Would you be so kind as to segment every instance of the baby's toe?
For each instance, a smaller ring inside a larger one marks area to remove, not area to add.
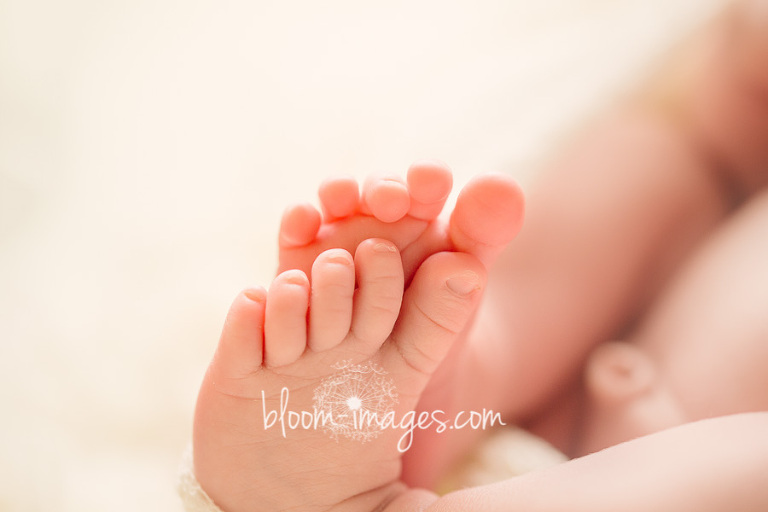
[[[404,298],[401,312],[391,337],[392,343],[385,347],[385,356],[393,360],[389,363],[416,370],[421,374],[431,375],[446,355],[454,342],[470,320],[480,299],[486,280],[486,272],[482,263],[470,254],[444,252],[433,255],[424,262],[415,275]]]
[[[346,251],[342,249],[331,249],[319,255],[312,267],[312,284],[310,298],[309,321],[309,347],[314,351],[321,351],[329,349],[335,346],[345,338],[349,332],[352,315],[355,284],[355,271],[352,256]]]
[[[475,177],[464,187],[459,195],[449,223],[449,234],[452,244],[456,250],[474,255],[488,267],[505,246],[514,238],[520,229],[523,219],[524,201],[522,192],[518,184],[507,175],[491,173]]]
[[[363,350],[367,353],[373,353],[390,334],[399,313],[402,300],[404,281],[402,263],[398,250],[394,244],[382,239],[369,239],[359,245],[355,254],[355,263],[358,287],[354,300],[351,330],[355,343],[360,343]]]
[[[396,222],[408,214],[410,206],[410,199],[407,185],[398,176],[387,175],[385,176],[370,176],[363,185],[363,200],[360,208],[364,213],[368,213],[383,222],[388,223]]]
[[[409,216],[423,220],[433,220],[439,215],[451,191],[453,180],[450,168],[444,163],[437,161],[423,161],[412,164],[408,171],[407,180],[410,197],[410,203]]]
[[[340,177],[326,180],[319,187],[318,194],[323,212],[324,220],[331,221],[353,215],[358,211],[359,203],[359,196],[358,183],[354,178],[348,177]]]
[[[217,381],[222,382],[226,379],[240,379],[249,375],[258,370],[262,363],[262,350],[265,306],[267,292],[262,288],[251,288],[243,291],[235,299],[230,307],[213,362],[212,370],[218,377]]]
[[[269,367],[277,367],[286,365],[294,362],[302,355],[306,348],[307,334],[307,326],[306,321],[309,302],[309,282],[305,274],[298,270],[289,270],[276,277],[269,289],[265,317],[265,325],[264,362]]]
[[[321,218],[320,214],[315,207],[309,204],[299,204],[287,208],[284,212],[281,222],[279,233],[279,245],[280,249],[287,249],[304,246],[309,244],[315,239],[321,224]]]

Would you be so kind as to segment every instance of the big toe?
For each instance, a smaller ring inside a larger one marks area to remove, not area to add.
[[[461,190],[450,219],[449,232],[451,242],[456,250],[474,255],[488,266],[508,243],[516,236],[522,226],[524,207],[523,194],[518,184],[507,175],[492,173],[475,177]]]
[[[390,338],[392,343],[385,347],[394,358],[393,365],[403,364],[405,368],[416,371],[422,377],[430,376],[446,355],[473,315],[486,282],[485,266],[471,254],[443,252],[433,255],[424,262],[417,272],[404,297],[400,316]]]

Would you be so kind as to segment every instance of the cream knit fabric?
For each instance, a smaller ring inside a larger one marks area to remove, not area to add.
[[[184,506],[185,512],[223,512],[211,499],[201,487],[194,474],[192,451],[191,446],[184,453],[180,467],[177,490]]]

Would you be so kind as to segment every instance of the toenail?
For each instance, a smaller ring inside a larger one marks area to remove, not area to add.
[[[327,257],[327,262],[331,263],[340,264],[347,266],[353,265],[351,258],[347,255],[334,255]]]
[[[293,271],[287,273],[283,275],[284,282],[289,284],[306,285],[308,281],[304,273],[300,271]]]
[[[259,289],[246,289],[243,293],[247,298],[255,302],[262,303],[266,301],[266,295],[264,291]]]
[[[471,271],[466,271],[450,277],[446,281],[446,286],[452,291],[458,295],[462,296],[466,296],[481,289],[479,275]]]
[[[373,248],[375,252],[388,253],[393,253],[398,251],[395,245],[389,242],[380,242],[375,244]]]

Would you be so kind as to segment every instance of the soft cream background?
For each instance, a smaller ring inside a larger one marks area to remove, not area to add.
[[[720,0],[482,0],[462,3],[445,0],[372,2],[336,0],[322,2],[129,0],[0,0],[0,511],[179,511],[173,484],[178,455],[188,441],[195,394],[230,299],[243,285],[268,282],[276,263],[276,232],[282,208],[290,202],[311,199],[321,178],[342,172],[360,177],[377,170],[402,172],[415,157],[439,157],[454,166],[459,184],[481,170],[505,170],[526,181],[536,163],[580,120],[624,88],[671,44],[709,13]]]

